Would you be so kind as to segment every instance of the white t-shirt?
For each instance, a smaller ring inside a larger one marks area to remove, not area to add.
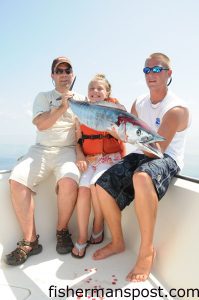
[[[163,118],[166,112],[172,108],[178,106],[187,108],[187,105],[179,98],[176,95],[169,91],[165,97],[162,101],[156,104],[152,104],[150,99],[150,95],[143,96],[136,99],[136,110],[139,118],[146,122],[151,128],[157,132],[161,124]],[[165,153],[172,157],[176,162],[180,169],[182,169],[183,165],[184,154],[185,146],[185,140],[187,129],[176,133],[171,142],[166,149]],[[136,152],[141,152],[140,150],[136,150]]]
[[[36,143],[44,146],[48,146],[52,147],[53,146],[57,147],[72,146],[76,145],[75,130],[75,116],[69,107],[66,112],[58,119],[52,127],[41,131],[37,131]],[[43,92],[39,93],[36,97],[33,106],[33,119],[42,113],[50,111],[54,107],[59,107],[60,101],[55,100],[62,94],[55,90],[51,90],[53,91]],[[72,99],[79,100],[83,101],[87,99],[85,97],[75,93]]]

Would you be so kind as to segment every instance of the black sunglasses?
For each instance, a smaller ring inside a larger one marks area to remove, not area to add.
[[[64,74],[64,73],[69,75],[70,74],[72,73],[72,68],[60,69],[62,68],[57,68],[55,72],[56,74],[61,75],[59,74]]]
[[[145,67],[143,70],[143,71],[145,74],[149,74],[151,72],[155,73],[159,73],[163,71],[164,70],[169,70],[169,68],[164,68],[160,66],[156,66],[152,67],[151,68],[149,67]]]

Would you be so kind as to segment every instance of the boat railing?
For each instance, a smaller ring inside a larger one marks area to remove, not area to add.
[[[199,183],[199,179],[194,177],[190,177],[185,175],[178,174],[174,177],[178,178],[188,181],[196,183]]]

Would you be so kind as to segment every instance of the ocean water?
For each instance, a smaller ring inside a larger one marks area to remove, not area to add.
[[[0,170],[10,170],[14,167],[17,162],[18,159],[26,153],[29,147],[29,145],[14,145],[2,144],[4,145],[0,145]]]
[[[3,144],[5,145],[0,145],[0,170],[10,170],[14,167],[17,162],[17,160],[27,152],[30,145],[9,145]],[[180,174],[199,179],[199,156],[198,152],[199,152],[198,147],[188,147],[186,148],[185,157],[185,161],[184,159],[185,164],[183,169],[180,173]],[[127,150],[129,153],[133,149],[132,146],[128,147],[127,145]]]

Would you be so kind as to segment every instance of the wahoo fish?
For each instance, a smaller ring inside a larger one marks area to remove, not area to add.
[[[166,140],[166,139],[158,134],[153,130],[143,121],[132,114],[129,113],[122,108],[122,105],[108,102],[100,101],[95,102],[77,101],[73,99],[69,99],[68,102],[70,107],[73,112],[78,118],[81,123],[93,129],[100,131],[115,131],[119,138],[123,141],[134,145],[138,147],[139,149],[147,151],[161,158],[163,157],[163,154],[159,151],[154,143]]]

